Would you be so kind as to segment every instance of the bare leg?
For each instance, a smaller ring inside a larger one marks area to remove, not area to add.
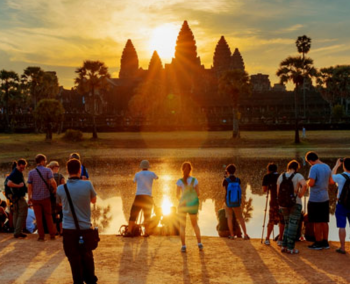
[[[322,240],[322,223],[314,223],[314,228],[315,238],[317,242],[321,242]]]
[[[226,207],[225,209],[226,211],[228,227],[229,228],[230,236],[234,237],[233,226],[233,212],[232,208]]]
[[[130,221],[129,219],[128,230],[127,232],[130,233],[132,233],[133,226],[135,225],[135,221]]]
[[[326,223],[321,223],[322,241],[323,240],[327,240],[328,242],[329,228],[328,223],[324,222]]]
[[[191,223],[196,235],[197,241],[199,243],[201,243],[201,240],[200,229],[198,225],[197,219],[197,215],[189,215],[190,217]]]
[[[239,221],[242,229],[243,231],[245,236],[249,237],[246,230],[246,227],[244,219],[242,215],[242,212],[240,207],[234,207],[233,209],[236,217]]]
[[[180,214],[179,218],[180,222],[180,237],[182,245],[183,246],[185,246],[185,238],[186,222],[186,214]]]
[[[279,240],[282,241],[283,239],[283,237],[285,225],[280,223],[279,226]]]
[[[273,223],[269,223],[267,227],[267,234],[266,239],[269,240],[271,233],[273,229],[274,224]]]
[[[345,228],[339,228],[339,237],[341,246],[341,250],[344,251],[345,251],[345,244],[346,232]]]

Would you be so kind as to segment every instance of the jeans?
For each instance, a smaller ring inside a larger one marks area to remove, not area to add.
[[[63,229],[63,245],[65,253],[69,261],[71,268],[74,284],[80,284],[85,282],[90,284],[91,283],[97,283],[97,278],[95,274],[94,260],[92,251],[80,247],[79,242],[79,234],[77,230],[73,230]]]
[[[46,223],[50,234],[53,238],[56,234],[56,230],[53,224],[53,221],[51,211],[51,203],[50,198],[46,198],[48,199],[38,200],[33,200],[33,207],[36,219],[39,237],[39,238],[44,239],[45,235],[45,233],[43,223],[43,213],[45,216]]]
[[[283,237],[283,247],[286,247],[291,250],[294,249],[295,245],[296,238],[299,226],[300,218],[301,220],[301,215],[302,205],[298,204],[294,204],[293,206],[289,208],[283,207],[280,209],[284,217],[285,225],[285,227]]]
[[[27,216],[28,206],[26,201],[23,196],[13,205],[13,220],[14,234],[15,236],[19,236],[21,234],[25,224]]]

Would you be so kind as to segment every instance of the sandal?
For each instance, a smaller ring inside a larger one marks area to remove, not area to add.
[[[342,254],[344,254],[345,256],[346,252],[342,250],[340,249],[342,248],[338,248],[337,250],[336,248],[336,252]]]
[[[299,252],[299,250],[295,249],[290,249],[292,250],[288,249],[285,251],[289,254],[298,254]]]
[[[244,240],[250,240],[250,237],[247,235],[245,235],[244,238]]]
[[[282,246],[281,248],[281,252],[284,253],[288,252],[287,251],[287,248]]]
[[[233,240],[235,239],[235,237],[230,235],[229,234],[228,239]]]

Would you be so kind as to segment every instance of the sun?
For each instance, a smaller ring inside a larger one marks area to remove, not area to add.
[[[163,196],[162,206],[160,207],[162,207],[162,211],[163,215],[169,215],[171,212],[171,208],[173,205],[170,200],[168,196]]]
[[[178,33],[178,29],[179,28],[174,25],[170,24],[165,24],[155,28],[152,32],[152,34],[149,41],[149,48],[152,53],[155,49],[158,53],[158,54],[162,60],[169,60],[174,56],[175,48],[176,41]]]

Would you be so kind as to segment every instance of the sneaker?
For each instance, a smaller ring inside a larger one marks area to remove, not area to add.
[[[278,246],[282,246],[283,242],[280,240],[278,240],[277,243]]]
[[[37,240],[37,241],[42,242],[46,241],[44,239],[39,237]]]
[[[264,243],[266,245],[270,245],[270,242],[267,238]]]
[[[123,236],[124,237],[131,237],[132,239],[133,235],[131,232],[126,232]]]
[[[228,239],[233,240],[235,239],[235,237],[230,235],[229,234]]]
[[[182,246],[181,248],[181,252],[185,253],[186,251],[186,246]]]
[[[202,251],[204,247],[202,243],[198,243],[198,247],[200,251]]]
[[[330,247],[328,241],[329,240],[323,240],[321,243],[323,249],[329,249]]]
[[[320,250],[322,250],[323,246],[322,247],[322,243],[316,242],[314,243],[313,244],[308,246],[309,249]]]
[[[26,238],[28,236],[25,234],[21,233],[20,236],[22,238]]]
[[[27,237],[27,235],[20,233],[22,234],[16,235],[14,235],[14,238],[23,238]]]
[[[281,252],[284,253],[286,253],[288,249],[287,248],[282,246],[281,248]]]
[[[290,249],[292,250],[288,249],[287,250],[286,252],[289,254],[298,254],[299,252],[299,250],[295,249]]]
[[[50,240],[55,240],[57,238],[54,236],[50,236]]]

